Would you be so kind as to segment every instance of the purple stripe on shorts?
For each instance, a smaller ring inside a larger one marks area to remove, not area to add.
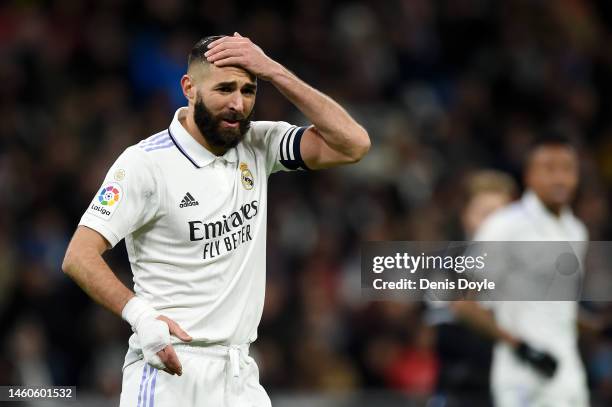
[[[158,370],[156,369],[153,374],[152,384],[151,385],[149,407],[154,407],[154,396],[156,381]]]
[[[144,362],[143,371],[139,389],[138,402],[137,406],[139,407],[141,406],[142,392],[144,382],[146,377],[147,369],[147,364],[148,363]]]
[[[143,406],[146,407],[147,405],[147,387],[148,387],[152,377],[152,375],[154,368],[151,366],[149,366],[149,370],[147,379],[146,380],[146,385],[145,383],[144,388],[143,395],[144,393]]]

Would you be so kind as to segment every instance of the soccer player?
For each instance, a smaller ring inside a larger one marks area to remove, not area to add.
[[[458,316],[498,340],[494,350],[491,378],[492,390],[496,407],[530,406],[583,407],[590,405],[584,370],[577,347],[578,307],[576,301],[500,301],[492,303],[494,319],[476,302],[455,303],[454,308]],[[556,241],[577,242],[588,240],[587,231],[582,222],[574,216],[569,206],[574,196],[579,180],[578,156],[573,146],[561,136],[549,136],[536,142],[527,157],[524,178],[527,189],[521,200],[492,214],[477,231],[475,240],[486,241]]]
[[[270,406],[269,398],[259,382],[257,365],[248,354],[249,346],[256,338],[264,300],[266,252],[267,179],[270,174],[281,170],[318,169],[358,162],[370,148],[369,135],[339,104],[306,84],[280,64],[270,58],[250,40],[236,33],[232,36],[206,37],[195,44],[188,57],[188,68],[180,83],[189,105],[176,112],[168,128],[126,149],[111,167],[101,187],[83,216],[67,250],[62,269],[96,301],[128,322],[133,330],[123,369],[121,406]],[[250,121],[255,102],[258,79],[270,81],[313,125],[300,127],[284,122]],[[134,279],[134,292],[119,281],[100,255],[124,238]]]

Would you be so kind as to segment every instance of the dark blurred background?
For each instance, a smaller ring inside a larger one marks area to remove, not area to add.
[[[563,129],[579,146],[583,178],[574,211],[588,226],[591,240],[611,239],[612,133],[612,3],[575,0],[535,1],[526,0],[246,1],[109,0],[7,1],[0,8],[0,384],[77,385],[79,397],[90,405],[117,405],[121,384],[121,368],[130,332],[128,325],[92,302],[60,269],[65,248],[79,220],[113,161],[127,147],[168,126],[175,108],[185,104],[179,85],[190,47],[202,36],[238,31],[311,84],[341,102],[368,129],[374,145],[369,155],[356,166],[321,172],[271,176],[268,246],[268,283],[265,308],[254,353],[260,364],[261,381],[277,405],[488,405],[486,375],[476,363],[456,373],[479,381],[441,390],[437,383],[440,371],[434,328],[424,304],[365,303],[360,300],[359,243],[368,240],[462,240],[458,216],[462,203],[462,180],[475,169],[494,168],[510,173],[520,182],[520,167],[526,149],[535,136],[550,126]],[[583,338],[581,345],[594,406],[612,405],[612,338],[602,335]],[[304,117],[267,83],[258,92],[255,119],[304,123]],[[105,257],[113,269],[129,285],[131,276],[123,243]],[[472,341],[462,333],[456,344]]]

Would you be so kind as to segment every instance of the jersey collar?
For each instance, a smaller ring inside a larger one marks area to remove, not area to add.
[[[171,123],[169,129],[169,133],[172,140],[178,149],[195,167],[200,168],[205,167],[221,157],[215,155],[199,143],[188,133],[179,120],[179,117],[183,117],[187,112],[187,107],[182,107],[177,110]],[[222,157],[226,162],[237,162],[236,148],[232,148],[225,153]]]
[[[523,204],[527,211],[541,219],[545,219],[548,221],[558,224],[570,224],[573,218],[573,214],[569,206],[566,206],[561,209],[560,215],[558,218],[548,210],[533,190],[527,190],[522,197]]]

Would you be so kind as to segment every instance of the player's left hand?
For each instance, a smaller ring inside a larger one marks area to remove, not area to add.
[[[557,359],[551,354],[545,351],[536,350],[525,342],[521,341],[515,349],[515,353],[519,358],[527,363],[540,374],[547,378],[553,377],[557,369],[558,363]]]
[[[209,50],[204,54],[208,61],[218,67],[231,66],[239,66],[250,72],[259,78],[266,80],[270,80],[273,74],[280,65],[275,61],[267,56],[260,47],[253,43],[249,38],[241,36],[238,32],[233,35],[221,38],[209,44]]]
[[[182,366],[176,353],[172,345],[168,343],[164,348],[157,352],[155,356],[159,357],[163,370],[172,375],[177,374],[180,376],[182,375]],[[169,329],[169,333],[184,342],[188,342],[192,341],[192,337],[180,327],[180,325],[173,320],[165,316],[161,315],[156,319],[166,323]]]

